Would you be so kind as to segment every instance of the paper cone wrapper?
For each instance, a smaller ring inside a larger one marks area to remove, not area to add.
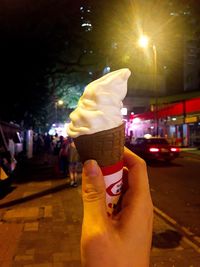
[[[106,195],[107,209],[109,214],[111,214],[114,208],[117,203],[120,196],[122,185],[123,159],[124,148],[125,136],[125,128],[123,124],[115,128],[111,129],[88,135],[83,135],[73,139],[74,141],[80,157],[83,163],[87,160],[92,159],[96,160],[101,168],[103,173],[106,186]]]

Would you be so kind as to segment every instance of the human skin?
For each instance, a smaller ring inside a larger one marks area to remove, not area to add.
[[[153,206],[150,194],[147,171],[146,164],[144,161],[129,150],[125,148],[124,157],[124,164],[126,168],[123,179],[127,179],[127,188],[123,195],[120,210],[117,214],[110,217],[107,215],[106,208],[105,184],[101,170],[95,160],[89,160],[84,163],[82,178],[82,193],[84,210],[84,214],[82,226],[81,247],[81,259],[83,267],[149,267],[150,252],[152,237],[153,211]]]

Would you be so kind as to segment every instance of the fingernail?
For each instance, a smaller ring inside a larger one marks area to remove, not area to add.
[[[99,167],[96,161],[94,160],[87,160],[84,164],[84,171],[86,176],[94,176],[98,175],[99,171]]]

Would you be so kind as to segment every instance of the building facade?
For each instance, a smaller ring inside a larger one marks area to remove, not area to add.
[[[200,63],[199,58],[200,54],[199,41],[194,39],[192,40],[187,40],[185,41],[184,58],[184,91],[189,91],[198,89],[200,86]]]
[[[200,147],[200,97],[196,97],[194,98],[181,100],[176,102],[165,104],[156,108],[155,109],[155,105],[151,111],[138,114],[130,114],[127,124],[126,134],[134,136],[135,138],[144,136],[146,134],[150,134],[153,136],[159,136],[168,138],[169,142],[180,146],[196,146]]]

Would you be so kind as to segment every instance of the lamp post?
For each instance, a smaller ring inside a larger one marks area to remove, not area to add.
[[[62,106],[64,104],[63,100],[59,100],[55,102],[55,113],[56,121],[55,121],[57,124],[57,120],[58,118],[57,119],[58,115],[58,106]]]
[[[154,122],[155,132],[156,136],[158,136],[159,132],[159,128],[158,113],[158,106],[157,89],[157,49],[155,44],[151,44],[151,46],[153,53],[153,83],[155,98],[154,118]],[[144,49],[148,47],[149,45],[149,40],[148,36],[144,35],[143,35],[139,38],[138,42],[139,46]]]
[[[154,117],[155,115],[154,120],[155,122],[156,136],[160,135],[159,134],[159,126],[158,109],[158,101],[157,92],[158,94],[157,89],[157,50],[155,44],[153,44],[152,49],[153,49],[154,65],[154,86],[155,102],[155,108]]]

